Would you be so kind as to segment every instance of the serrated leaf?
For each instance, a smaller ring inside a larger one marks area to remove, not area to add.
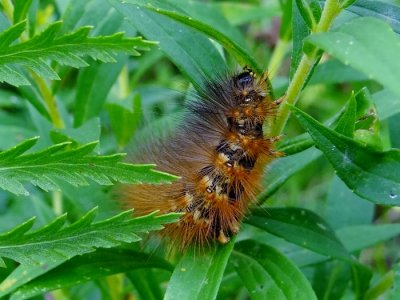
[[[6,257],[21,263],[0,285],[0,296],[4,296],[25,283],[59,265],[75,256],[91,252],[98,248],[111,248],[126,243],[136,242],[142,239],[136,233],[146,233],[150,231],[162,229],[162,224],[178,221],[178,214],[173,214],[158,216],[153,213],[142,217],[132,218],[132,210],[124,212],[103,221],[93,222],[97,210],[95,207],[80,219],[69,226],[65,226],[66,216],[61,216],[45,226],[33,231],[29,231],[33,223],[32,219],[5,233],[0,236],[0,257]]]
[[[218,245],[209,249],[204,253],[200,253],[195,250],[188,251],[180,260],[174,270],[165,295],[165,300],[176,299],[215,299],[219,288],[226,265],[234,244],[234,238],[228,245]],[[200,263],[193,263],[196,259]]]
[[[272,247],[249,240],[240,242],[236,245],[231,260],[237,272],[241,278],[247,289],[251,299],[301,300],[302,299],[306,300],[317,299],[309,282],[299,269],[288,259],[281,253]]]
[[[114,274],[130,271],[143,268],[147,271],[151,268],[163,269],[172,271],[172,266],[167,262],[162,259],[158,258],[153,255],[135,251],[122,249],[99,249],[94,252],[75,257],[43,275],[38,277],[20,288],[12,294],[11,299],[26,299],[53,290],[72,286]]]
[[[322,125],[310,116],[293,106],[292,110],[302,126],[309,132],[315,143],[324,154],[336,170],[339,177],[345,182],[347,186],[357,194],[362,197],[376,203],[388,205],[400,205],[400,150],[396,149],[382,152],[374,150],[363,145]]]
[[[252,210],[252,214],[247,218],[245,222],[251,225],[258,227],[284,239],[290,242],[324,255],[348,261],[352,260],[349,254],[328,224],[320,217],[309,210],[297,208],[269,208],[268,210],[260,208]]]
[[[24,42],[12,44],[22,33],[27,25],[25,20],[10,27],[0,34],[0,82],[6,82],[16,86],[30,84],[19,68],[21,66],[32,70],[40,76],[51,79],[59,79],[58,75],[48,64],[45,60],[56,60],[59,64],[79,68],[89,65],[81,58],[87,56],[103,62],[115,62],[115,53],[127,53],[133,55],[139,55],[139,52],[134,49],[146,50],[155,43],[146,41],[140,37],[130,38],[125,38],[122,33],[118,33],[108,36],[88,37],[91,27],[81,27],[72,33],[61,35],[62,22],[56,22],[51,24],[42,32],[36,35],[32,38]]]
[[[110,185],[114,182],[129,183],[143,183],[141,182],[153,183],[168,182],[178,177],[154,170],[154,165],[135,165],[121,162],[122,154],[116,154],[104,156],[94,156],[90,154],[98,142],[86,144],[73,149],[68,149],[69,142],[54,145],[41,151],[26,154],[25,152],[35,145],[37,138],[33,138],[27,140],[16,146],[6,151],[0,152],[0,188],[4,189],[16,194],[28,195],[28,191],[23,187],[22,182],[28,181],[33,184],[40,187],[45,190],[54,190],[60,188],[52,179],[60,179],[76,186],[87,185],[86,179],[90,179],[101,185]]]
[[[393,91],[396,95],[400,95],[400,87],[397,80],[400,76],[400,39],[393,31],[390,26],[383,21],[373,18],[365,17],[367,18],[357,18],[339,27],[334,31],[313,35],[307,38],[307,42],[324,50],[329,54],[337,58],[343,63],[352,67],[366,74],[369,78],[377,81],[389,89]]]

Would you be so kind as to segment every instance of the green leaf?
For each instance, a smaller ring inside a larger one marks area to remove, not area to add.
[[[295,137],[292,138],[280,141],[277,144],[277,149],[282,152],[287,156],[297,154],[308,149],[314,145],[314,143],[310,136],[306,133],[295,136]]]
[[[324,255],[348,261],[351,260],[350,255],[329,226],[324,220],[314,213],[308,210],[297,208],[269,208],[267,211],[264,207],[258,209],[252,210],[252,214],[246,219],[246,223],[258,227],[284,239],[290,242]]]
[[[142,116],[141,99],[139,94],[135,94],[131,99],[126,99],[122,101],[114,101],[107,104],[107,108],[109,113],[111,125],[113,129],[116,136],[117,142],[120,147],[123,147],[127,145],[132,137],[138,126]]]
[[[303,18],[303,19],[310,29],[314,31],[316,28],[318,23],[321,16],[321,9],[320,5],[317,0],[295,0],[296,3],[300,13]]]
[[[329,190],[326,202],[324,215],[327,222],[335,229],[341,228],[349,226],[370,224],[372,222],[374,213],[374,204],[359,197],[353,193],[348,188],[336,175],[333,179],[331,186]],[[353,248],[345,247],[349,250]]]
[[[89,16],[93,15],[93,11],[88,11],[88,7],[93,4],[94,1],[86,1],[79,4],[81,5],[77,5],[76,2],[70,1],[68,1],[70,2],[66,5],[65,10],[62,17],[63,17],[63,26],[62,30],[64,33],[67,32],[71,31],[75,29],[77,25],[79,25],[81,19],[85,17],[86,15]]]
[[[342,299],[342,297],[351,280],[351,266],[343,261],[334,261],[316,265],[313,277],[313,287],[319,299],[330,300]]]
[[[65,227],[66,218],[66,214],[57,218],[50,223],[32,232],[28,232],[34,224],[34,218],[33,218],[17,226],[5,233],[0,235],[0,257],[7,257],[16,261],[22,264],[33,264],[48,260],[55,260],[61,257],[69,258],[79,254],[90,252],[96,247],[109,247],[117,245],[121,242],[129,243],[140,240],[140,237],[132,232],[146,232],[150,230],[158,230],[163,228],[161,224],[170,223],[175,221],[179,218],[177,214],[173,214],[162,216],[157,216],[153,213],[143,217],[132,218],[132,210],[129,210],[109,219],[93,223],[96,214],[97,208],[90,211],[80,219],[71,225]],[[42,249],[46,246],[46,250]]]
[[[384,299],[395,300],[399,297],[392,298],[395,294],[390,292],[395,292],[394,281],[395,274],[393,269],[382,276],[378,276],[381,278],[374,280],[374,285],[367,290],[363,299],[367,300]],[[399,296],[399,294],[396,295]]]
[[[127,61],[127,57],[120,57],[115,64],[104,64],[100,62],[94,62],[87,68],[83,69],[79,72],[76,90],[77,92],[75,100],[75,108],[74,126],[78,127],[91,118],[98,116],[102,110],[108,94],[115,82],[123,67]]]
[[[398,263],[394,266],[393,271],[393,281],[392,288],[389,294],[389,300],[395,300],[399,298],[400,296],[400,263]]]
[[[345,64],[350,66],[366,74],[369,78],[377,81],[389,89],[393,91],[396,95],[400,95],[400,86],[397,79],[400,78],[400,61],[399,57],[400,49],[400,39],[393,31],[388,24],[380,20],[368,18],[357,18],[341,26],[334,31],[320,34],[313,35],[307,38],[307,42],[321,48]]]
[[[123,67],[128,61],[128,55],[119,55],[115,64],[106,64],[90,60],[90,66],[79,71],[78,79],[76,89],[74,120],[74,126],[78,127],[91,118],[96,117],[100,114],[107,97],[112,87],[115,83]],[[107,2],[98,0],[92,2],[85,11],[84,18],[79,21],[85,21],[94,24],[101,22],[96,28],[96,35],[100,34],[104,35],[119,31],[124,20],[117,11],[113,10]]]
[[[118,33],[108,36],[88,37],[91,27],[82,27],[70,34],[60,34],[62,23],[59,21],[51,24],[42,32],[31,39],[20,43],[13,43],[24,32],[27,23],[23,21],[10,27],[6,30],[0,33],[0,82],[6,82],[16,86],[23,85],[29,85],[29,82],[18,67],[22,66],[31,70],[40,76],[54,80],[58,80],[59,76],[48,64],[45,60],[55,60],[60,64],[78,68],[88,66],[88,64],[80,57],[89,56],[94,59],[104,62],[115,62],[115,53],[127,53],[133,55],[140,55],[137,50],[148,50],[150,46],[154,46],[154,42],[144,41],[141,37],[129,38],[125,38],[122,33]]]
[[[310,79],[309,84],[328,84],[345,83],[352,82],[367,81],[368,77],[364,74],[356,70],[349,66],[347,66],[335,59],[331,59],[321,64],[317,65],[311,78]]]
[[[147,268],[138,270],[130,271],[126,274],[127,278],[131,281],[140,297],[140,299],[153,300],[163,299],[163,293],[161,289],[159,281],[158,282],[155,272],[152,270]]]
[[[389,24],[393,29],[396,33],[400,34],[400,7],[397,5],[381,1],[371,0],[358,0],[346,9],[356,15],[368,17],[366,16],[377,18],[382,20]]]
[[[342,9],[347,8],[347,7],[352,5],[353,3],[357,1],[358,0],[339,0],[340,6]]]
[[[6,125],[0,124],[0,149],[3,150],[11,147],[25,139],[31,138],[37,135],[33,130],[27,128],[22,126]],[[1,114],[0,117],[4,117]]]
[[[111,275],[119,273],[128,272],[136,269],[149,268],[156,268],[171,271],[172,269],[171,265],[167,262],[150,254],[129,250],[111,248],[113,249],[99,249],[94,252],[75,257],[50,271],[38,277],[21,287],[12,294],[11,299],[25,299],[57,289],[69,287],[89,281],[99,279]]]
[[[193,249],[184,254],[175,268],[168,286],[164,300],[177,299],[215,299],[219,288],[226,265],[234,244],[234,238],[227,245],[218,245],[209,249],[203,253],[200,253]],[[198,263],[193,262],[198,261]]]
[[[368,288],[369,287],[372,276],[373,275],[371,270],[367,267],[361,264],[353,264],[352,267],[352,287],[355,295],[355,299],[364,299],[364,295]]]
[[[297,108],[292,106],[292,110],[302,126],[309,132],[315,143],[324,154],[336,170],[338,175],[346,184],[346,185],[358,195],[375,203],[390,205],[400,205],[400,177],[398,171],[400,167],[400,152],[397,148],[383,152],[373,150],[345,136],[335,132],[319,123],[314,119]]]
[[[354,225],[341,228],[335,231],[336,235],[348,251],[350,253],[356,254],[361,250],[365,249],[398,236],[399,234],[399,224],[382,224],[380,225]],[[299,267],[311,266],[328,260],[329,258],[313,252],[308,251],[304,251],[304,249],[297,246],[287,254]]]
[[[279,4],[275,1],[269,1],[265,3],[254,4],[243,2],[222,1],[224,2],[215,2],[210,4],[219,8],[222,13],[231,24],[236,26],[260,19],[264,20],[269,19],[280,14]]]
[[[60,189],[54,179],[60,179],[69,183],[75,186],[88,185],[86,179],[90,179],[101,185],[110,185],[115,181],[123,183],[140,183],[144,182],[151,183],[169,182],[177,177],[161,172],[153,170],[154,165],[134,165],[121,162],[122,154],[118,154],[103,156],[95,156],[89,155],[97,144],[97,142],[90,143],[73,149],[68,149],[69,142],[54,145],[46,149],[36,152],[26,154],[25,152],[35,145],[37,138],[33,138],[25,141],[11,149],[0,153],[0,188],[4,189],[16,194],[27,195],[29,194],[22,184],[26,180],[46,191]]]
[[[372,95],[378,114],[380,120],[383,120],[391,117],[399,113],[400,111],[400,96],[396,95],[390,91],[386,89],[384,89]]]
[[[217,299],[233,299],[239,295],[243,295],[244,293],[248,294],[247,293],[242,281],[235,270],[234,269],[232,264],[228,263],[228,265],[223,278],[220,288],[218,292]],[[232,253],[230,260],[231,258],[232,260],[233,254]]]
[[[30,7],[32,3],[32,0],[15,0],[14,3],[14,13],[13,18],[14,23],[17,23],[21,21],[26,18],[27,15]]]
[[[298,268],[288,259],[281,253],[272,247],[257,243],[258,242],[250,240],[240,242],[236,245],[231,260],[237,272],[241,278],[247,289],[251,299],[301,300],[302,299],[306,300],[317,299],[312,289],[310,284]]]
[[[356,102],[354,93],[352,93],[352,94],[344,109],[344,110],[334,128],[335,131],[349,137],[352,137],[354,132],[355,128],[357,109],[357,104]]]
[[[220,11],[217,7],[217,3],[209,3],[198,1],[174,0],[166,0],[174,6],[168,6],[164,5],[164,1],[153,1],[153,5],[156,7],[162,8],[169,11],[174,11],[186,15],[191,18],[206,24],[209,26],[214,27],[215,30],[221,33],[237,44],[246,51],[249,52],[248,44],[244,36],[243,32],[236,27],[231,24]]]
[[[141,240],[137,233],[145,233],[149,231],[163,229],[162,224],[174,222],[178,220],[178,214],[171,214],[157,217],[154,213],[142,217],[132,218],[132,211],[127,211],[103,221],[93,222],[97,209],[93,209],[72,225],[65,226],[66,218],[65,214],[57,218],[49,224],[29,233],[35,219],[28,220],[4,234],[0,235],[0,257],[6,257],[17,261],[22,264],[0,284],[0,296],[4,296],[30,280],[52,269],[75,256],[91,252],[98,248],[108,248]]]
[[[292,78],[300,62],[301,58],[303,54],[303,40],[309,35],[311,31],[302,17],[298,7],[296,1],[292,1],[292,29],[293,43],[293,47],[291,55],[290,78]],[[290,5],[291,1],[288,1]]]
[[[265,170],[265,174],[262,185],[264,188],[257,198],[258,198],[260,202],[264,202],[266,200],[276,191],[292,176],[301,170],[309,164],[314,161],[321,156],[320,152],[314,148],[311,148],[304,151],[285,157],[279,158],[270,163]]]
[[[355,94],[352,94],[345,107],[338,112],[330,119],[325,122],[330,128],[334,128],[339,134],[343,130],[353,131],[347,133],[352,135],[355,128],[360,129],[358,128],[370,129],[370,126],[365,127],[366,125],[364,121],[356,120],[357,119],[363,119],[367,120],[371,117],[374,118],[374,114],[371,114],[371,109],[373,108],[372,99],[367,89],[363,88]],[[304,133],[287,140],[280,141],[277,145],[278,150],[289,156],[298,153],[307,149],[314,145],[314,142],[308,133]],[[366,115],[370,115],[370,117],[365,118]]]
[[[196,88],[201,87],[205,78],[211,79],[216,77],[220,74],[226,73],[226,65],[221,55],[218,51],[213,43],[206,37],[197,31],[146,8],[148,1],[128,0],[130,1],[118,0],[108,0],[122,15],[126,17],[128,23],[141,32],[146,38],[158,41],[161,49],[168,57],[183,73],[187,75]]]
[[[51,139],[54,143],[71,142],[73,147],[78,147],[81,145],[100,139],[101,128],[100,119],[98,118],[93,118],[81,126],[77,128],[70,128],[72,127],[61,129],[54,129],[50,131],[50,135]],[[98,144],[95,149],[96,152],[98,148]]]
[[[292,19],[294,18],[294,11],[297,7],[295,3],[295,1],[289,0],[285,0],[283,1],[279,1],[280,7],[281,12],[282,10],[281,25],[279,32],[279,38],[285,41],[289,41],[292,37],[292,33],[294,33],[295,28],[294,27]],[[307,28],[306,24],[304,28]],[[299,18],[303,21],[301,17]],[[296,37],[294,36],[293,36],[294,39]]]
[[[203,22],[184,15],[176,12],[159,8],[155,8],[151,6],[145,6],[148,8],[158,13],[169,17],[175,20],[198,30],[206,34],[221,44],[227,51],[231,53],[234,58],[243,66],[247,66],[259,73],[263,71],[258,65],[256,61],[248,54],[248,50],[244,49],[235,41],[222,32],[217,30],[216,28]]]
[[[337,230],[336,232],[338,236],[345,246],[348,249],[354,252],[370,247],[380,242],[382,242],[400,235],[400,224],[382,224],[378,225],[359,225],[344,227]]]

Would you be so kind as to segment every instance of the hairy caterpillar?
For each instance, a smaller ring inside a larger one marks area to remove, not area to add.
[[[139,216],[159,209],[161,213],[174,212],[185,212],[178,223],[169,225],[163,230],[165,234],[184,248],[191,244],[201,246],[214,240],[224,243],[228,242],[231,235],[237,233],[242,219],[250,202],[254,200],[263,171],[267,162],[279,154],[273,150],[274,138],[265,138],[263,131],[263,125],[267,117],[272,116],[278,103],[270,98],[267,86],[267,73],[257,77],[249,68],[240,73],[223,77],[205,84],[203,91],[198,94],[198,99],[187,104],[187,112],[180,127],[175,134],[164,141],[160,141],[143,147],[133,159],[140,162],[157,164],[157,169],[179,175],[181,179],[171,184],[158,186],[148,185],[127,186],[123,188],[123,200],[127,206],[134,208]]]

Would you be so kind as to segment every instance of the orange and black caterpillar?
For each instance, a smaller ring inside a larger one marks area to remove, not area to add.
[[[242,72],[206,83],[202,92],[198,93],[198,99],[187,104],[187,111],[182,123],[174,135],[165,140],[143,147],[133,159],[135,162],[156,163],[157,169],[181,176],[175,183],[158,186],[152,185],[143,185],[127,186],[123,188],[123,195],[126,205],[135,209],[136,214],[143,215],[159,209],[161,213],[176,212],[184,212],[183,216],[178,223],[167,225],[163,233],[183,248],[193,244],[202,246],[216,240],[222,243],[228,242],[231,235],[237,233],[242,219],[250,202],[254,201],[265,164],[278,154],[273,149],[274,138],[265,138],[263,131],[263,125],[269,116],[273,116],[277,103],[272,101],[267,86],[267,73],[257,77],[249,68]]]

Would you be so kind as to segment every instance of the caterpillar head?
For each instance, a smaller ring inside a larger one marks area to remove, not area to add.
[[[265,87],[263,87],[262,81],[258,78],[256,74],[250,69],[244,69],[244,71],[235,76],[232,77],[232,82],[234,94],[236,105],[243,106],[252,106],[256,105],[262,101],[265,97]]]

